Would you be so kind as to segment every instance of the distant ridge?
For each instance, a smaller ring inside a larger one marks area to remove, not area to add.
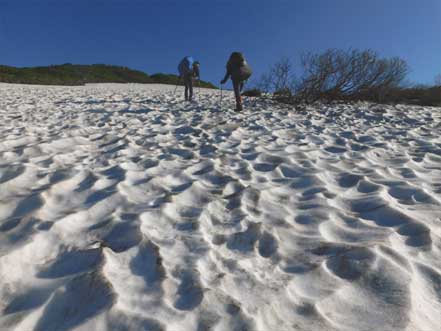
[[[179,77],[175,75],[158,73],[151,76],[141,71],[119,66],[101,64],[85,65],[78,65],[67,63],[61,65],[57,65],[34,67],[28,67],[20,68],[9,66],[0,65],[0,82],[23,84],[54,85],[71,85],[69,86],[83,85],[87,83],[142,83],[147,84],[151,83],[168,84],[175,84],[179,83]],[[217,88],[212,84],[201,80],[200,87]]]

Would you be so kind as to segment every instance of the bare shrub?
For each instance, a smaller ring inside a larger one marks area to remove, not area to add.
[[[262,94],[261,90],[256,88],[252,88],[252,89],[245,90],[241,95],[243,96],[252,97],[261,97],[262,95]]]
[[[255,88],[267,94],[271,92],[271,78],[269,73],[264,73],[257,82],[256,84],[255,82]]]
[[[441,74],[437,74],[439,75],[435,76],[434,82],[435,84],[435,86],[441,87]]]
[[[260,90],[267,93],[271,92],[275,100],[292,104],[322,102],[355,102],[359,100],[383,103],[402,103],[437,106],[441,104],[441,75],[437,76],[434,87],[426,86],[415,86],[405,81],[409,69],[407,63],[399,57],[385,58],[380,57],[377,53],[371,50],[358,50],[354,49],[346,50],[330,49],[322,53],[305,53],[301,59],[301,72],[300,79],[295,79],[293,63],[285,58],[276,63],[269,72],[262,76],[257,86]]]
[[[330,49],[321,54],[308,53],[302,56],[301,62],[304,74],[296,88],[295,100],[309,103],[319,100],[328,101],[337,100],[363,99],[381,102],[389,90],[399,87],[407,75],[408,67],[405,61],[399,58],[379,58],[377,54],[370,50],[361,51],[359,50],[352,50],[346,51],[342,50]]]
[[[266,93],[272,92],[276,94],[274,95],[292,96],[295,88],[295,77],[292,62],[287,58],[283,58],[272,66],[269,72],[262,75],[259,82],[256,84],[256,88]]]

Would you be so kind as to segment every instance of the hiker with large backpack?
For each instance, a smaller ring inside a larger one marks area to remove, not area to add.
[[[241,92],[244,86],[245,81],[250,78],[252,74],[252,70],[245,59],[242,53],[238,52],[233,52],[230,56],[226,66],[226,74],[224,78],[221,82],[221,84],[225,84],[230,76],[232,81],[235,95],[236,103],[236,111],[240,111],[243,110],[242,99]]]
[[[199,62],[194,60],[191,56],[185,56],[181,61],[178,66],[178,70],[180,78],[183,82],[185,87],[185,101],[193,101],[193,83],[194,79],[199,79],[200,75],[199,66]]]

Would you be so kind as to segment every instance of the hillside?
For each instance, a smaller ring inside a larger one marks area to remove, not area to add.
[[[0,65],[0,82],[26,84],[53,85],[68,85],[72,86],[79,85],[83,85],[87,83],[148,83],[175,84],[180,80],[176,75],[166,74],[157,74],[150,76],[142,71],[134,70],[125,67],[101,64],[85,65],[76,65],[67,63],[62,65],[56,65],[37,67],[30,67],[20,68]],[[208,82],[201,81],[201,87],[216,88],[214,85]]]
[[[154,83],[176,85],[178,82],[180,86],[181,85],[182,85],[178,76],[177,75],[169,74],[157,73],[150,76]],[[212,84],[212,83],[201,80],[200,83],[200,87],[209,88],[218,88]]]

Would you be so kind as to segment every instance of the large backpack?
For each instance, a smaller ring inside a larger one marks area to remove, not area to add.
[[[229,62],[233,65],[239,65],[244,62],[245,62],[245,59],[242,53],[240,52],[233,52],[230,56]]]
[[[227,69],[231,74],[232,79],[235,80],[240,81],[244,81],[250,78],[252,74],[252,70],[245,59],[245,58],[242,53],[238,52],[233,52],[230,56],[229,60],[227,64]]]
[[[186,57],[182,59],[178,66],[178,71],[180,76],[185,76],[191,73],[192,73],[192,68],[194,61],[194,59],[190,56],[186,56]]]

